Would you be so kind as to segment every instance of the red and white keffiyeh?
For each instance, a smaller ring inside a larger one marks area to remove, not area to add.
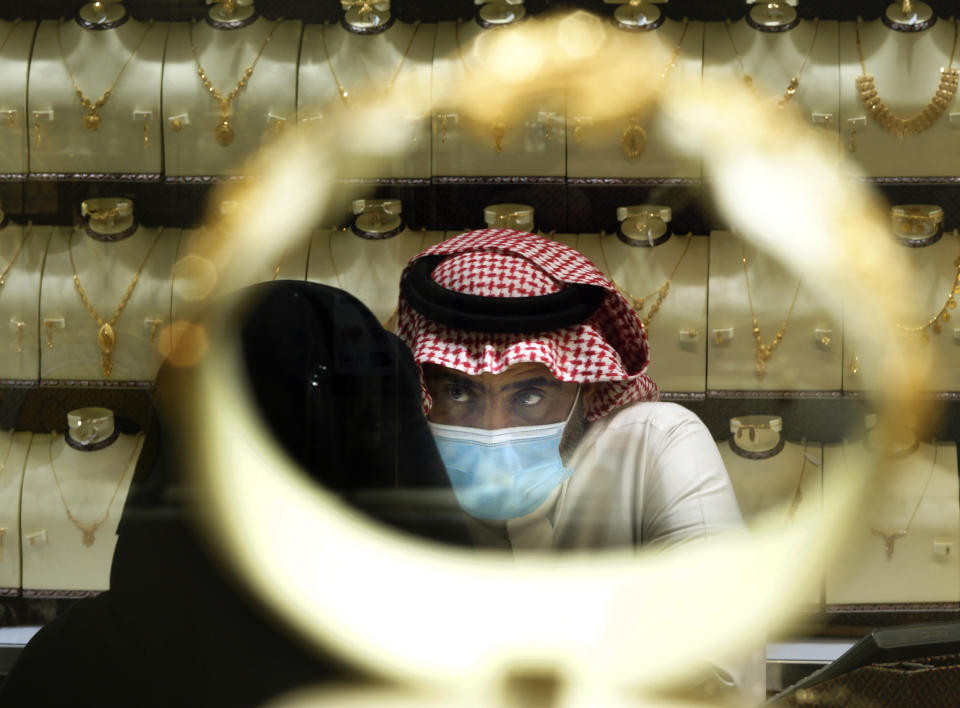
[[[410,348],[421,371],[425,413],[433,403],[423,382],[422,364],[431,363],[472,375],[486,373],[499,374],[515,363],[527,362],[542,363],[559,381],[601,384],[588,405],[586,419],[593,421],[622,406],[637,401],[659,399],[659,389],[645,373],[649,362],[647,338],[639,317],[609,279],[579,251],[534,234],[506,229],[487,229],[468,232],[442,242],[418,254],[407,264],[402,277],[406,276],[413,264],[428,255],[448,256],[432,270],[432,279],[440,286],[460,293],[490,297],[519,297],[551,294],[571,284],[588,284],[602,287],[608,292],[599,309],[583,323],[550,331],[519,334],[489,334],[454,329],[430,320],[412,308],[401,294],[398,313],[398,335]]]

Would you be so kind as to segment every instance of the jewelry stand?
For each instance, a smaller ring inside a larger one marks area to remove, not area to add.
[[[723,82],[729,84],[744,83],[744,71],[749,77],[756,92],[773,112],[784,111],[800,116],[804,122],[825,129],[836,136],[838,132],[839,93],[838,60],[838,21],[802,21],[795,28],[781,32],[758,31],[742,19],[728,25],[724,22],[707,23],[704,38],[703,78],[706,85]],[[794,92],[789,93],[795,76],[797,80]]]
[[[637,296],[646,296],[643,310],[637,313],[642,317],[649,315],[650,308],[656,301],[658,289],[666,283],[675,267],[680,263],[659,309],[649,324],[647,334],[654,354],[648,372],[665,393],[704,393],[706,364],[708,238],[691,237],[689,243],[686,236],[674,234],[666,241],[654,247],[630,246],[619,240],[616,235],[580,234],[578,249],[589,259],[622,287]]]
[[[591,109],[571,95],[568,100],[566,131],[568,155],[568,176],[577,179],[610,178],[685,178],[696,179],[701,177],[701,160],[699,154],[690,154],[676,150],[669,120],[665,121],[658,110],[644,107],[634,116],[626,114],[609,120],[591,114]],[[701,75],[704,22],[688,22],[685,33],[683,22],[666,19],[657,30],[638,32],[614,31],[610,33],[612,42],[621,48],[620,55],[644,57],[637,65],[648,67],[637,73],[651,83],[661,82],[660,78],[679,42],[680,53],[664,81],[669,86]],[[625,131],[634,125],[643,132],[644,138],[635,137],[631,150],[641,147],[638,156],[632,159],[624,154]]]
[[[780,450],[782,422],[780,418],[767,415],[752,415],[730,419],[732,439],[718,443],[718,449],[732,484],[745,522],[752,531],[762,523],[773,524],[775,530],[788,527],[795,516],[819,511],[821,504],[821,488],[822,482],[820,466],[822,447],[820,443],[799,444],[785,441]],[[822,584],[818,583],[809,592],[794,597],[794,601],[805,604],[819,604]]]
[[[554,177],[559,183],[566,174],[564,122],[564,98],[562,92],[554,91],[517,98],[510,102],[509,112],[489,120],[475,120],[450,103],[455,95],[464,103],[466,94],[477,101],[473,87],[479,78],[486,75],[484,59],[475,41],[484,32],[511,32],[512,28],[484,30],[472,20],[458,24],[451,22],[438,23],[433,68],[433,153],[432,174],[436,177]]]
[[[325,119],[331,111],[337,111],[362,100],[364,95],[379,99],[390,86],[387,96],[392,99],[403,98],[403,113],[394,115],[389,130],[402,135],[401,152],[384,158],[377,143],[374,154],[364,155],[364,145],[352,145],[348,148],[362,157],[348,162],[339,174],[342,178],[365,179],[389,178],[392,183],[410,180],[430,180],[430,87],[436,25],[421,23],[414,25],[395,21],[390,28],[377,34],[355,34],[338,25],[309,25],[305,27],[300,58],[298,104],[300,127],[306,130],[325,129]],[[348,94],[346,99],[341,98],[340,87]]]
[[[108,589],[111,562],[117,539],[116,531],[143,442],[143,435],[121,435],[107,447],[92,451],[75,450],[66,444],[61,434],[35,434],[31,445],[24,474],[21,509],[23,584],[25,596],[68,594],[78,591],[100,591]],[[92,543],[85,543],[85,532],[68,518],[67,509],[82,524],[92,526],[106,514],[105,521],[94,530]]]
[[[945,177],[960,174],[960,154],[948,147],[953,144],[958,117],[951,117],[959,105],[955,97],[936,122],[919,134],[900,138],[884,130],[868,112],[861,101],[856,81],[862,72],[857,50],[856,22],[844,22],[840,29],[840,114],[845,173],[855,176],[902,178],[916,176]],[[880,19],[863,22],[860,33],[867,74],[874,77],[878,95],[894,114],[903,118],[912,117],[926,108],[937,91],[941,67],[947,68],[954,39],[954,23],[942,17],[931,28],[918,32],[903,32],[890,29]],[[953,59],[953,69],[960,68],[960,49]],[[852,131],[855,151],[850,150]]]
[[[390,239],[376,240],[360,238],[348,229],[323,229],[315,231],[311,241],[307,280],[346,290],[361,300],[385,326],[389,324],[398,303],[400,275],[407,262],[419,252],[442,241],[445,233],[438,231],[418,231],[407,229]]]
[[[72,20],[40,22],[30,64],[29,90],[30,174],[35,178],[103,178],[143,181],[159,180],[162,168],[160,112],[164,46],[170,23],[145,23],[130,19],[113,28],[101,30],[85,29]],[[93,104],[116,82],[106,100],[94,113],[100,119],[95,130],[86,127],[95,123],[75,91],[67,66],[87,99]],[[57,37],[58,24],[63,50],[62,58]]]
[[[956,280],[958,267],[955,263],[960,256],[960,238],[955,233],[946,233],[933,244],[915,248],[903,247],[898,255],[910,264],[912,274],[909,283],[909,290],[916,298],[909,321],[900,323],[909,327],[917,327],[928,321],[943,308],[948,296],[958,284]],[[934,358],[929,380],[935,391],[960,392],[960,308],[948,309],[951,320],[939,323],[940,333],[935,333],[931,327],[924,332],[928,341],[924,343],[920,333],[904,333],[908,344],[933,353]],[[845,391],[861,391],[865,389],[868,378],[872,372],[874,384],[882,352],[873,352],[861,343],[867,341],[864,336],[871,323],[848,318],[844,330],[843,387]],[[960,301],[959,292],[954,301]]]
[[[0,380],[36,381],[40,374],[40,315],[38,307],[44,258],[53,227],[21,226],[7,220],[7,225],[0,230],[0,273],[9,266],[3,283],[0,287]]]
[[[25,100],[31,47],[36,24],[32,22],[0,21],[0,76],[4,77],[0,85],[0,179],[21,178],[28,172],[28,114]]]
[[[825,392],[841,390],[841,326],[822,303],[837,299],[837,294],[820,292],[815,295],[812,288],[819,282],[812,272],[797,291],[798,277],[752,246],[746,246],[750,291],[763,342],[768,345],[775,338],[786,316],[791,313],[782,339],[766,363],[766,374],[761,378],[757,373],[757,347],[752,329],[747,285],[744,274],[742,241],[729,231],[714,231],[710,237],[707,389],[711,391],[722,390],[788,392],[799,394],[805,391]],[[796,298],[792,313],[790,309],[795,292]]]
[[[0,434],[0,472],[0,595],[19,595],[21,569],[20,536],[21,520],[20,493],[24,472],[24,468],[31,439],[31,433],[17,433],[13,431],[5,431]]]
[[[174,229],[158,237],[158,229],[138,226],[131,236],[112,242],[95,240],[82,229],[56,227],[50,240],[41,284],[40,307],[41,380],[152,382],[162,362],[160,339],[171,320],[172,272],[180,235]],[[92,306],[109,323],[142,263],[143,269],[127,304],[111,328],[117,333],[110,377],[104,374],[98,331],[100,326],[85,306],[76,287],[68,247],[71,238],[76,272]],[[97,229],[122,232],[135,225],[132,211],[128,217],[120,217],[113,226],[97,225]],[[127,200],[105,199],[97,202],[118,203]],[[143,260],[152,247],[148,260]]]
[[[165,57],[163,82],[165,171],[168,181],[183,182],[204,181],[200,176],[223,176],[241,173],[245,159],[285,128],[294,124],[296,116],[297,59],[302,22],[285,21],[275,28],[246,84],[230,103],[228,120],[230,131],[222,130],[223,116],[220,106],[200,79],[192,50],[189,23],[176,23],[171,30]],[[212,85],[226,98],[234,89],[254,60],[276,23],[262,17],[240,29],[218,30],[203,22],[193,23],[192,33],[200,64]]]
[[[837,549],[837,556],[826,576],[826,604],[844,604],[958,602],[960,597],[960,515],[956,444],[951,442],[921,445],[910,456],[893,462],[893,469],[885,476],[871,481],[868,492],[875,495]],[[864,458],[862,443],[853,442],[845,445],[824,445],[824,498],[828,501],[843,477],[847,465]],[[892,555],[888,556],[885,539],[872,532],[872,527],[886,535],[906,527],[907,533],[894,540]],[[907,523],[914,511],[913,523]]]

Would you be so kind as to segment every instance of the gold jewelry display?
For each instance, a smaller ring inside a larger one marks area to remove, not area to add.
[[[241,78],[231,92],[225,96],[211,83],[205,71],[201,65],[192,33],[193,23],[189,23],[188,30],[190,43],[193,56],[199,77],[204,86],[218,104],[221,116],[214,130],[214,137],[221,146],[229,146],[234,140],[235,132],[230,120],[233,112],[232,103],[241,90],[246,86],[260,58],[267,46],[272,36],[282,22],[278,20],[269,31],[251,63],[244,71]]]
[[[804,479],[806,466],[808,461],[807,454],[807,442],[803,440],[802,461],[798,482],[789,506],[786,518],[786,524],[790,524],[794,517],[799,506],[803,499],[802,484]]]
[[[621,151],[624,157],[630,160],[639,159],[645,147],[647,140],[647,133],[640,124],[640,117],[634,113],[628,120],[628,124],[622,131],[619,143]],[[658,87],[662,85],[675,67],[688,27],[688,19],[684,17],[679,40],[672,51],[669,59],[660,75]],[[577,137],[575,127],[575,139],[579,142]]]
[[[321,36],[322,44],[329,71],[337,86],[340,97],[346,107],[351,109],[350,95],[339,79],[333,67],[331,57],[328,51],[326,36],[326,25],[324,24],[321,29]],[[414,28],[407,45],[402,55],[398,65],[392,74],[388,83],[381,95],[384,98],[388,96],[394,85],[406,60],[418,31],[420,24],[419,20],[414,24]]]
[[[499,154],[503,152],[503,143],[508,127],[502,115],[496,117],[490,125],[490,131],[493,139],[495,152]],[[459,37],[459,29],[460,21],[455,21],[454,26],[455,41],[460,61],[466,74],[472,79],[473,73],[467,64],[464,57]]]
[[[742,440],[744,430],[748,430],[748,437],[751,443],[756,441],[756,430],[767,430],[771,428],[770,423],[755,423],[749,424],[741,423],[735,435],[736,439]]]
[[[54,465],[52,451],[55,436],[51,435],[48,451],[49,466],[52,474],[67,517],[83,534],[82,541],[85,547],[92,546],[95,542],[95,534],[109,516],[110,509],[117,495],[131,463],[139,447],[139,435],[135,440],[130,456],[125,465],[105,511],[98,521],[91,523],[85,523],[78,520],[71,511],[63,493]]]
[[[144,267],[164,230],[160,227],[151,245],[139,266],[110,320],[104,320],[91,304],[81,283],[74,260],[72,250],[73,233],[68,239],[68,252],[73,273],[73,280],[77,291],[84,305],[99,326],[97,337],[97,343],[101,353],[101,368],[105,377],[109,379],[113,366],[113,353],[116,347],[117,335],[114,326],[132,295]],[[48,334],[48,346],[52,349],[52,340]],[[48,326],[51,331],[53,326],[48,322]]]
[[[614,277],[605,253],[604,244],[605,232],[601,232],[600,243],[601,254],[606,271],[615,287],[627,298],[635,312],[642,317],[642,323],[645,329],[649,326],[667,296],[672,281],[684,259],[692,242],[692,233],[687,234],[685,238],[685,245],[681,253],[665,283],[656,290],[640,297],[634,295],[618,283]],[[647,300],[656,294],[656,299],[646,316],[642,315]]]
[[[153,25],[153,20],[150,20],[139,42],[135,46],[106,91],[94,101],[85,96],[78,84],[67,61],[61,39],[61,23],[57,23],[56,35],[62,61],[72,83],[74,91],[77,95],[83,108],[87,109],[87,114],[83,117],[85,128],[93,131],[97,130],[103,119],[96,113],[110,97],[117,83],[130,62],[145,40]]]
[[[889,533],[885,533],[881,530],[871,526],[870,530],[872,534],[878,537],[883,541],[885,548],[887,560],[891,559],[894,553],[895,542],[907,535],[924,498],[936,467],[938,453],[939,451],[938,447],[934,444],[934,450],[933,461],[926,481],[911,515],[906,525],[902,528]]]
[[[333,238],[336,232],[331,232],[328,241],[328,254],[339,289],[349,292],[343,285],[335,262],[333,250]],[[395,331],[399,308],[399,304],[387,319],[381,322],[382,326],[390,331]],[[417,252],[420,253],[423,249],[427,233],[425,227],[421,231],[421,240]],[[340,233],[345,233],[348,229],[344,228]]]
[[[938,335],[942,332],[941,322],[949,322],[952,318],[951,311],[957,308],[956,298],[960,293],[960,256],[953,263],[955,270],[955,276],[944,304],[934,316],[923,323],[915,326],[908,326],[897,323],[896,327],[902,332],[919,336],[922,343],[930,342],[928,330]]]
[[[856,86],[861,102],[877,124],[887,132],[899,138],[914,136],[930,128],[946,110],[953,99],[960,81],[960,71],[952,67],[957,46],[958,28],[956,19],[953,20],[954,36],[948,67],[940,69],[940,79],[935,95],[921,111],[908,118],[902,118],[894,114],[886,105],[878,94],[873,76],[867,74],[861,42],[860,33],[862,18],[858,16],[856,27],[856,42],[862,73],[856,80]]]
[[[814,29],[809,48],[803,59],[800,67],[796,74],[791,78],[786,88],[783,96],[778,102],[778,108],[784,108],[789,101],[793,98],[798,89],[800,77],[812,53],[815,43],[819,27],[819,18],[813,18]],[[755,91],[752,76],[747,72],[739,52],[737,48],[730,28],[731,24],[731,20],[727,18],[724,24],[726,31],[732,47],[742,71],[744,83]]]
[[[803,279],[798,280],[789,309],[775,336],[769,343],[765,343],[762,338],[758,321],[752,300],[752,296],[748,271],[748,264],[744,249],[741,244],[742,262],[751,316],[752,330],[755,343],[755,355],[756,361],[755,368],[757,376],[761,379],[765,376],[767,369],[767,363],[782,340],[797,299]]]

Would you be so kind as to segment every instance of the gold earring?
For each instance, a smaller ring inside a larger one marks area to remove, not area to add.
[[[442,114],[440,117],[440,143],[443,144],[445,143],[447,135],[447,116]]]
[[[176,117],[171,120],[171,127],[174,132],[178,132],[182,131],[183,123],[180,117]]]
[[[49,350],[54,348],[53,342],[54,322],[52,321],[45,322],[46,334],[46,343]]]
[[[36,135],[36,146],[40,147],[42,141],[40,129],[39,116],[35,115],[34,118],[34,131]]]
[[[494,141],[495,150],[498,154],[503,152],[503,141],[506,131],[506,123],[501,120],[497,120],[491,126],[491,130]]]
[[[850,125],[850,136],[848,146],[850,152],[856,152],[856,135],[855,124],[851,122]]]
[[[911,0],[902,0],[901,5],[901,12],[905,17],[911,14],[913,10]]]
[[[8,122],[11,127],[15,127],[16,123],[16,110],[10,110],[6,113],[8,113]]]
[[[821,338],[820,342],[824,347],[828,347],[831,343],[831,339],[830,335],[825,335]]]
[[[860,361],[858,356],[855,352],[850,362],[849,369],[850,373],[854,375],[858,375],[861,369],[860,365]]]
[[[22,344],[23,342],[22,335],[23,333],[24,321],[18,319],[17,323],[17,352],[22,354],[23,348]]]
[[[235,0],[223,0],[223,3],[222,3],[224,14],[229,15],[233,15],[235,12]]]
[[[155,318],[153,321],[150,332],[150,338],[151,344],[155,344],[157,339],[159,328],[162,322],[159,318]]]
[[[722,344],[723,344],[724,338],[722,333],[721,332],[717,332],[715,336],[715,344],[718,346]]]
[[[144,123],[143,132],[143,145],[144,149],[148,149],[149,139],[149,120],[145,119]]]

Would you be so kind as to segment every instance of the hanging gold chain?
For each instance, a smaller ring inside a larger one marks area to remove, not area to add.
[[[872,526],[870,528],[871,534],[879,537],[884,542],[887,559],[891,559],[894,553],[895,542],[908,534],[924,498],[936,467],[939,449],[933,442],[934,454],[930,470],[919,497],[911,515],[906,525],[902,528],[889,533],[884,533],[883,531]]]
[[[802,61],[800,68],[790,80],[782,98],[778,102],[778,108],[783,108],[795,95],[799,86],[800,77],[813,51],[819,27],[819,18],[813,18],[814,30],[808,50]],[[728,17],[724,24],[729,40],[742,71],[744,83],[755,91],[752,76],[748,73],[735,43],[731,29],[731,21]]]
[[[601,256],[607,273],[615,287],[626,297],[637,314],[642,315],[647,300],[655,294],[656,300],[646,315],[642,317],[642,322],[645,329],[649,326],[668,294],[671,283],[684,259],[692,242],[692,233],[688,233],[685,238],[685,245],[669,276],[664,284],[660,288],[641,297],[635,296],[615,279],[613,273],[606,256],[604,246],[605,232],[601,232],[600,239]]]
[[[56,36],[62,61],[72,83],[74,92],[78,95],[81,105],[89,112],[83,117],[85,127],[90,130],[97,130],[103,120],[96,112],[106,103],[123,73],[145,40],[153,25],[153,20],[150,20],[141,38],[123,64],[107,90],[95,101],[91,101],[81,90],[67,61],[61,39],[61,22],[56,25]]]
[[[755,344],[755,354],[756,360],[755,369],[758,377],[762,379],[766,373],[768,361],[782,340],[800,291],[802,279],[798,280],[789,309],[776,335],[769,343],[765,343],[762,338],[758,320],[755,313],[746,258],[744,247],[741,243],[741,258],[746,286],[751,317],[752,328]]]
[[[867,73],[861,42],[861,30],[862,18],[858,16],[856,27],[856,42],[862,73],[856,80],[856,86],[860,99],[867,111],[878,125],[887,132],[899,138],[914,136],[930,128],[946,110],[953,99],[960,82],[960,72],[952,66],[957,46],[958,34],[957,20],[953,19],[954,37],[948,67],[940,69],[941,76],[935,95],[921,111],[908,118],[902,118],[894,114],[879,96],[875,84],[875,78]]]
[[[139,447],[140,434],[135,438],[133,448],[120,476],[104,513],[98,521],[91,523],[85,523],[78,520],[71,511],[65,498],[54,466],[52,450],[54,441],[56,436],[51,435],[48,451],[49,466],[52,474],[67,517],[83,534],[83,545],[89,547],[95,543],[95,534],[101,525],[107,520],[112,506],[132,461]]]
[[[321,31],[322,44],[329,71],[337,86],[340,97],[347,108],[352,107],[350,102],[349,93],[340,81],[334,69],[330,54],[328,50],[326,38],[326,25],[323,25]],[[414,25],[414,30],[402,55],[399,63],[382,93],[383,98],[388,96],[394,85],[406,60],[418,31],[420,24],[419,19]]]
[[[786,518],[786,525],[791,523],[803,499],[802,485],[805,475],[805,471],[808,460],[807,455],[808,444],[804,439],[802,454],[802,463],[797,484],[789,506]]]
[[[281,22],[279,19],[269,31],[252,62],[244,71],[240,79],[230,93],[225,96],[213,85],[202,66],[200,62],[192,31],[194,23],[190,23],[188,27],[189,40],[198,75],[203,85],[218,104],[221,115],[220,120],[214,130],[214,136],[217,142],[226,147],[234,141],[235,132],[229,120],[232,114],[232,102],[250,79],[260,58]]]
[[[153,241],[131,281],[110,320],[106,321],[92,305],[81,283],[74,259],[72,249],[73,233],[68,239],[68,252],[73,274],[74,284],[83,304],[100,327],[98,331],[97,344],[101,351],[101,367],[105,377],[109,379],[113,366],[113,353],[116,347],[117,335],[114,326],[132,295],[144,267],[159,240],[164,228],[160,227]]]
[[[15,30],[22,20],[18,18],[19,19],[14,20],[7,34],[2,43],[0,43],[0,53],[4,49],[7,43],[11,38]]]
[[[33,229],[32,221],[28,221],[28,225],[16,250],[10,261],[0,274],[0,287],[5,286],[6,279],[10,271],[17,259],[24,245],[31,234]]]

